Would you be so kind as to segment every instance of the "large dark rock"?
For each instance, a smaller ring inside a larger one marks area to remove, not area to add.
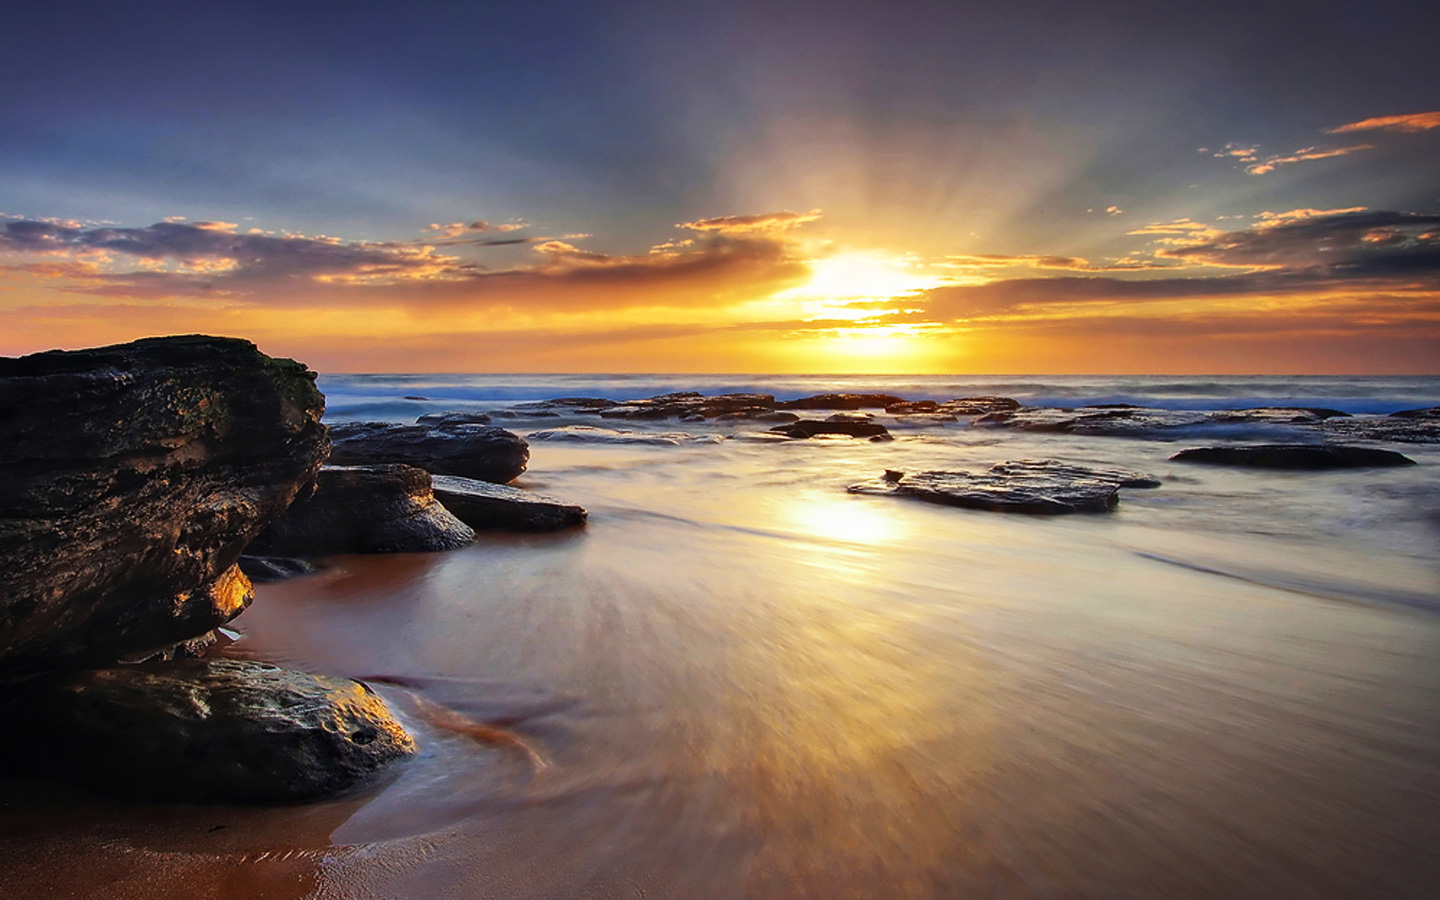
[[[551,531],[583,525],[589,516],[583,507],[564,503],[545,495],[512,487],[453,476],[433,476],[434,497],[448,510],[466,524],[477,530]]]
[[[1090,469],[1047,460],[1025,460],[997,464],[983,474],[946,471],[926,471],[907,474],[888,470],[881,478],[848,486],[850,493],[904,496],[939,504],[992,511],[1055,514],[1079,512],[1105,512],[1117,505],[1119,488],[1123,486],[1151,487],[1159,485],[1158,479],[1135,473],[1104,469]]]
[[[905,402],[904,398],[892,395],[860,393],[824,393],[788,401],[774,403],[776,409],[831,410],[855,410],[865,408],[876,408],[883,409],[893,405]]]
[[[1195,448],[1183,450],[1170,457],[1174,461],[1254,468],[1301,470],[1322,470],[1342,468],[1407,466],[1414,465],[1415,461],[1397,452],[1384,449],[1338,445],[1264,444]]]
[[[888,440],[892,438],[886,426],[874,422],[859,420],[843,420],[833,421],[801,420],[792,423],[771,427],[770,432],[794,438],[809,438],[821,435],[840,435],[870,438],[874,440]]]
[[[332,462],[341,465],[370,465],[401,463],[419,467],[434,474],[458,475],[498,483],[507,483],[525,470],[529,456],[528,444],[518,436],[501,428],[476,424],[447,424],[436,427],[370,422],[337,424],[331,427]]]
[[[940,404],[937,411],[958,415],[983,415],[993,412],[1019,409],[1021,405],[1018,401],[1006,397],[986,396],[953,399]]]
[[[473,542],[474,532],[434,499],[430,474],[416,467],[396,464],[373,466],[325,466],[317,473],[313,491],[300,497],[285,514],[270,525],[254,542],[250,552],[264,556],[313,557],[350,553],[423,552],[455,549]]]
[[[208,659],[121,666],[40,677],[11,690],[4,706],[15,740],[6,743],[11,766],[42,771],[101,793],[146,801],[218,803],[293,802],[330,797],[368,783],[383,767],[416,752],[414,741],[370,688],[353,680],[310,675],[254,661]]]
[[[0,359],[0,674],[105,663],[196,637],[238,613],[249,600],[249,582],[233,568],[247,542],[284,510],[327,455],[322,400],[310,371],[295,361],[270,358],[242,340],[191,336],[149,339],[105,348]]]
[[[484,413],[451,411],[447,412],[431,413],[422,415],[416,420],[416,424],[432,428],[443,428],[461,425],[482,425],[490,423],[491,416]]]

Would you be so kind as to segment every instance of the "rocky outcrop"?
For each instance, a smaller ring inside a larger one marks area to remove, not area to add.
[[[234,616],[250,601],[250,583],[234,566],[246,544],[287,507],[298,490],[311,479],[329,449],[313,373],[297,362],[268,357],[244,340],[191,336],[150,339],[109,347],[0,360],[0,674],[107,663],[197,637]]]
[[[1174,461],[1253,468],[1297,470],[1321,470],[1364,467],[1387,467],[1415,465],[1415,461],[1397,452],[1384,449],[1339,445],[1279,444],[1261,444],[1195,448],[1183,450],[1170,457]]]
[[[1387,416],[1359,416],[1344,418],[1330,418],[1321,423],[1321,430],[1327,438],[1334,440],[1363,440],[1421,444],[1440,443],[1440,407],[1397,411]]]
[[[542,532],[559,530],[584,524],[589,516],[585,509],[541,494],[512,487],[453,476],[433,476],[433,488],[436,499],[465,524],[477,530],[501,530]]]
[[[857,410],[867,408],[883,409],[896,404],[904,402],[904,398],[886,394],[850,393],[824,393],[788,401],[782,401],[774,404],[775,409],[826,410]]]
[[[213,803],[263,803],[305,801],[334,796],[371,782],[382,767],[415,753],[416,745],[372,689],[356,681],[301,673],[254,661],[207,659],[122,666],[47,676],[27,684],[25,692],[7,699],[5,713],[26,725],[24,740],[7,742],[12,764],[41,771],[101,793],[146,801]]]
[[[1024,460],[997,464],[983,474],[949,471],[925,471],[908,474],[889,470],[882,477],[847,487],[850,493],[902,496],[939,504],[992,511],[1055,514],[1082,512],[1106,512],[1116,505],[1120,487],[1151,487],[1160,485],[1158,479],[1140,474],[1106,469],[1092,469],[1046,460]]]
[[[940,404],[937,411],[958,416],[972,416],[983,415],[987,413],[1019,409],[1021,405],[1018,401],[1010,398],[993,396],[979,396],[951,400]]]
[[[507,483],[525,470],[529,456],[528,444],[516,435],[498,427],[467,423],[442,424],[435,426],[370,422],[337,424],[331,428],[332,462],[339,465],[375,465],[401,463],[421,468],[433,474],[457,475],[497,483]]]
[[[373,466],[326,466],[318,471],[312,491],[296,500],[289,510],[261,534],[253,544],[250,552],[261,555],[305,558],[350,553],[426,552],[455,549],[473,542],[474,532],[435,500],[430,474],[414,466],[396,464]]]
[[[860,420],[801,420],[789,424],[774,426],[770,431],[787,437],[804,439],[822,435],[840,435],[867,438],[878,441],[891,440],[891,435],[885,426],[875,422]]]

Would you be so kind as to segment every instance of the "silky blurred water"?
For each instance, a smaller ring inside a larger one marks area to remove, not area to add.
[[[232,652],[326,672],[371,678],[420,738],[425,752],[387,784],[346,802],[277,809],[145,808],[84,798],[11,798],[0,821],[0,860],[9,896],[445,898],[1430,898],[1440,875],[1440,447],[1403,445],[1417,467],[1326,473],[1250,472],[1170,463],[1178,442],[1015,432],[955,425],[900,429],[889,444],[840,439],[769,443],[734,440],[663,447],[533,443],[530,470],[516,482],[589,508],[588,527],[546,536],[494,536],[449,554],[338,558],[320,575],[261,587]],[[894,469],[974,469],[1024,457],[1128,468],[1160,476],[1162,488],[1126,491],[1113,514],[1048,518],[972,511],[844,492],[845,485]],[[415,697],[512,730],[546,760],[540,769],[516,751],[436,729],[420,713]],[[430,386],[386,384],[375,402],[445,408]],[[730,436],[750,425],[597,423]],[[331,408],[371,401],[350,387],[333,392]],[[1364,402],[1388,405],[1425,398],[1421,388]],[[558,390],[546,394],[616,395],[579,382]],[[506,423],[520,434],[555,422]],[[533,399],[470,396],[477,405]],[[866,386],[907,395],[897,383]]]

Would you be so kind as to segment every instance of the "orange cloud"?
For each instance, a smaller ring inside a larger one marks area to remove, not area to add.
[[[1325,130],[1332,134],[1382,130],[1382,131],[1417,132],[1440,128],[1440,111],[1377,117],[1370,118]]]
[[[1288,155],[1267,157],[1246,166],[1245,170],[1248,174],[1261,175],[1273,172],[1276,168],[1298,162],[1324,159],[1338,157],[1365,150],[1374,149],[1373,144],[1361,144],[1342,148],[1326,149],[1315,147],[1305,148]]]
[[[787,230],[820,219],[822,212],[817,209],[804,214],[785,211],[758,215],[736,215],[708,218],[680,224],[676,227],[703,232],[713,232],[725,234],[739,234]]]

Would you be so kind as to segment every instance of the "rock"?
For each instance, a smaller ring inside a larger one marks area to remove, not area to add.
[[[1361,440],[1409,443],[1440,443],[1440,408],[1407,410],[1384,416],[1356,416],[1348,418],[1331,418],[1320,423],[1320,430],[1329,438],[1337,440]]]
[[[557,428],[533,432],[526,436],[533,441],[622,444],[663,445],[675,446],[692,443],[714,443],[722,440],[716,435],[694,435],[683,432],[641,432],[611,429],[582,425],[569,425]]]
[[[151,653],[205,633],[242,611],[250,596],[249,582],[234,566],[246,544],[287,507],[298,490],[312,478],[328,449],[314,374],[297,362],[267,357],[247,341],[199,336],[148,339],[110,347],[0,359],[0,624],[0,676],[44,669],[107,664],[127,655]]]
[[[455,549],[475,541],[474,532],[434,499],[430,473],[413,466],[395,464],[372,466],[326,466],[318,471],[313,492],[296,500],[288,511],[257,537],[251,548],[255,554],[305,558],[351,553],[427,552]]]
[[[1103,469],[1090,469],[1047,460],[1024,460],[997,464],[984,474],[944,471],[926,471],[907,474],[889,470],[880,478],[849,486],[850,493],[904,496],[940,504],[993,511],[1056,514],[1079,512],[1106,512],[1116,505],[1120,486],[1158,486],[1158,479],[1133,473]]]
[[[432,480],[435,497],[444,507],[469,526],[478,530],[551,531],[582,525],[588,518],[588,512],[582,507],[564,503],[551,497],[505,485],[498,485],[455,476],[434,476]]]
[[[255,583],[273,582],[313,574],[318,571],[317,567],[308,560],[291,557],[247,555],[241,557],[239,564],[242,571]]]
[[[529,456],[528,444],[516,435],[501,428],[475,424],[448,424],[442,427],[369,422],[331,425],[330,434],[333,446],[331,462],[341,465],[371,465],[401,463],[419,467],[434,474],[458,475],[498,483],[507,483],[525,470]]]
[[[224,659],[204,659],[120,666],[41,677],[10,692],[6,710],[10,723],[26,736],[9,747],[21,767],[34,767],[100,793],[151,802],[264,803],[308,801],[334,796],[369,783],[385,766],[416,753],[415,743],[372,689],[356,681],[293,672],[266,663]]]
[[[452,412],[431,413],[423,415],[416,420],[416,424],[436,428],[443,428],[461,425],[481,425],[488,424],[491,420],[491,416],[483,413],[473,412]]]
[[[886,414],[901,415],[923,413],[935,413],[938,409],[939,404],[932,400],[923,400],[919,401],[902,401],[888,405],[885,409]]]
[[[989,396],[974,397],[954,399],[940,404],[937,411],[953,414],[958,416],[967,415],[982,415],[994,412],[999,412],[1019,409],[1022,405],[1012,398]]]
[[[1195,448],[1183,450],[1169,458],[1175,461],[1254,468],[1301,470],[1319,470],[1364,467],[1386,467],[1414,465],[1415,461],[1397,452],[1383,449],[1340,445],[1266,444]]]
[[[988,471],[992,475],[1029,477],[1042,476],[1058,479],[1097,479],[1115,482],[1119,487],[1147,489],[1160,487],[1162,483],[1158,476],[1117,469],[1085,467],[1068,464],[1053,460],[1020,460],[1000,463],[991,467]]]
[[[825,393],[789,401],[775,402],[775,409],[832,410],[856,410],[864,408],[878,408],[883,409],[892,405],[905,402],[904,398],[885,394]]]
[[[785,423],[798,421],[800,417],[794,413],[761,408],[754,408],[722,413],[714,417],[715,422],[739,421],[774,422]]]
[[[887,440],[892,439],[887,428],[881,424],[867,421],[833,421],[802,420],[788,424],[775,426],[769,431],[793,438],[810,438],[819,435],[847,435],[853,437],[867,437],[872,439]]]
[[[1351,415],[1345,412],[1326,408],[1296,407],[1256,407],[1246,409],[1219,411],[1208,414],[1208,419],[1213,422],[1224,423],[1316,424],[1331,418],[1347,418]]]
[[[1034,432],[1070,433],[1130,437],[1158,436],[1171,429],[1201,425],[1211,421],[1206,413],[1122,406],[1073,409],[1024,407],[1014,410],[1003,410],[987,413],[974,420],[975,425],[1013,428]]]
[[[1430,407],[1426,408],[1410,409],[1393,412],[1389,414],[1389,418],[1402,419],[1411,419],[1434,420],[1440,421],[1440,407]]]

